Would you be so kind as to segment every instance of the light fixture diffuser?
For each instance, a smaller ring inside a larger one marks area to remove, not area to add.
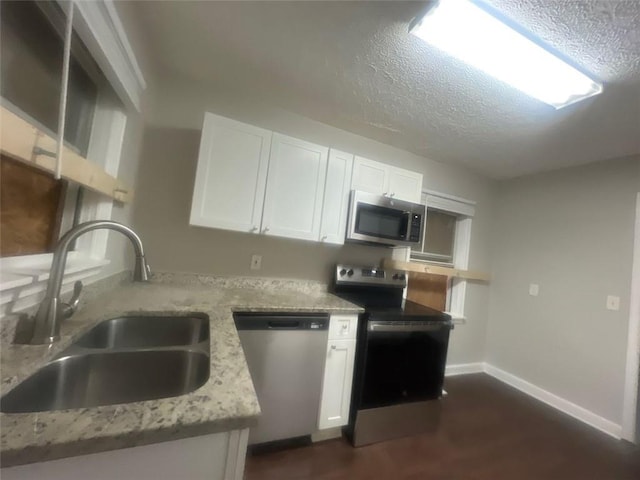
[[[602,85],[573,67],[469,1],[465,0],[440,0],[423,18],[412,26],[411,33],[443,51],[533,97],[558,109],[602,92]]]

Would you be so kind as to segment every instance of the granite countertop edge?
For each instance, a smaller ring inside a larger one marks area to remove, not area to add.
[[[233,312],[248,311],[318,312],[352,314],[362,312],[361,308],[321,290],[282,290],[282,284],[263,282],[244,286],[237,282],[222,285],[209,283],[174,282],[171,277],[158,279],[146,284],[125,284],[99,296],[63,324],[60,341],[51,347],[2,344],[2,395],[6,393],[45,364],[59,355],[80,336],[101,321],[121,315],[159,313],[185,315],[195,312],[208,314],[210,321],[210,379],[194,392],[176,397],[117,405],[49,412],[12,414],[0,413],[0,459],[2,468],[209,434],[246,428],[254,424],[260,413],[260,409],[233,319]]]

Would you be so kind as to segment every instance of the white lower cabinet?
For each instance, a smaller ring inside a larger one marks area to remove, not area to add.
[[[0,476],[5,480],[26,480],[37,479],[58,480],[84,479],[101,480],[125,479],[146,480],[169,479],[210,480],[243,480],[248,434],[248,429],[243,429],[133,447],[6,468],[2,468]]]
[[[320,430],[342,426],[348,423],[354,367],[356,343],[357,315],[331,316],[323,384],[318,426]]]

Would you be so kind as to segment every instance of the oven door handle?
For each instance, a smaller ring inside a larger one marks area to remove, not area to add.
[[[367,330],[371,332],[432,332],[441,330],[445,328],[450,328],[449,324],[443,323],[434,324],[434,323],[427,324],[419,322],[412,323],[412,322],[405,323],[391,322],[382,322],[372,321],[368,323]]]

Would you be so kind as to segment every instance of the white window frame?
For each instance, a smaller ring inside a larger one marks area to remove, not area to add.
[[[128,116],[128,112],[140,110],[140,99],[146,85],[138,64],[112,1],[103,0],[94,2],[75,2],[74,28],[87,48],[90,54],[99,65],[119,101],[105,94],[99,94],[96,105],[87,157],[102,166],[113,177],[117,177]],[[0,258],[0,317],[23,310],[36,304],[42,299],[45,291],[53,254],[42,254]],[[94,277],[110,261],[106,258],[108,231],[96,231],[79,237],[75,251],[69,253],[63,281],[62,292],[70,291],[74,281]],[[114,201],[100,194],[86,190],[80,220],[111,219]],[[67,9],[67,2],[60,1],[63,11]]]
[[[429,190],[422,190],[422,201],[427,208],[434,208],[457,216],[456,228],[454,240],[453,267],[457,269],[468,270],[471,241],[472,220],[475,214],[475,208],[476,202],[459,197]],[[446,307],[446,312],[456,321],[462,323],[466,321],[466,316],[464,316],[467,280],[459,278],[451,278],[448,287]],[[420,262],[438,264],[438,262],[418,259],[411,260]]]

